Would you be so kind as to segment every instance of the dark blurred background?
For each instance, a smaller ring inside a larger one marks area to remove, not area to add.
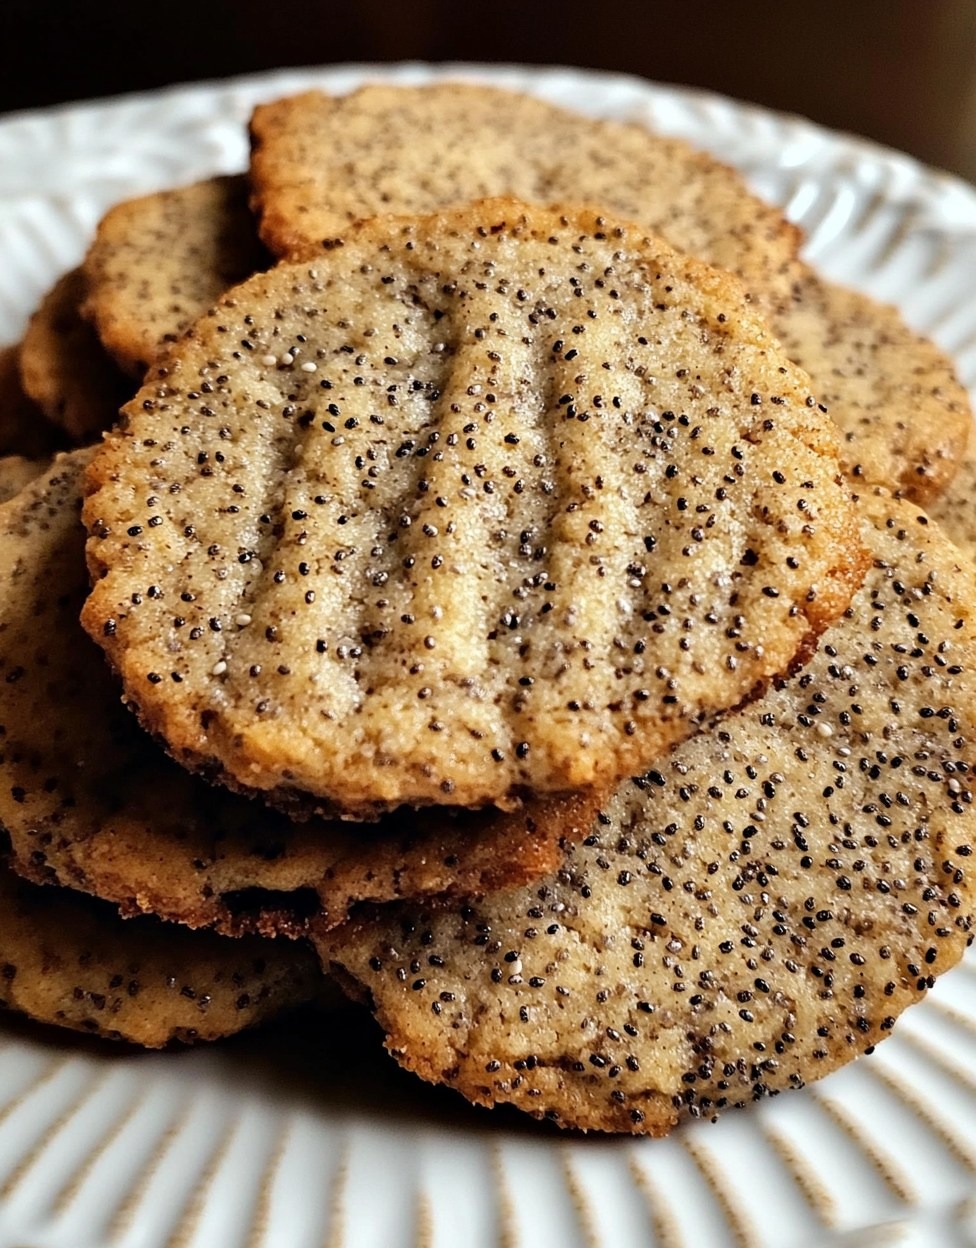
[[[564,0],[556,6],[521,0],[349,0],[342,4],[295,0],[65,0],[0,0],[0,112],[271,68],[367,60],[429,59],[560,63],[625,71],[653,79],[704,87],[809,117],[910,151],[926,161],[976,179],[976,0]]]

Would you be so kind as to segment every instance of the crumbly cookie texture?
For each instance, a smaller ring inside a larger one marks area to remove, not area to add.
[[[21,456],[34,459],[50,455],[65,443],[64,432],[49,421],[41,410],[24,392],[20,372],[20,344],[0,347],[0,454]]]
[[[0,509],[0,825],[5,829],[9,861],[18,873],[38,883],[59,883],[108,899],[129,915],[152,913],[194,927],[211,926],[229,934],[303,935],[313,917],[318,926],[339,924],[355,901],[423,897],[463,898],[535,879],[554,869],[561,857],[560,841],[586,834],[598,805],[595,797],[530,802],[513,813],[407,812],[364,828],[313,820],[297,826],[261,805],[212,787],[182,770],[142,731],[120,701],[118,687],[98,649],[81,629],[77,619],[88,587],[80,519],[80,475],[92,452],[88,450],[65,455],[46,475]]]
[[[248,208],[246,179],[242,176],[226,176],[129,200],[114,206],[101,221],[82,268],[87,286],[82,312],[94,325],[102,344],[125,371],[140,379],[149,365],[227,290],[267,264],[269,258],[258,240],[255,220]]]
[[[684,1116],[705,1117],[823,1076],[886,1037],[899,1014],[960,958],[971,937],[974,910],[972,777],[976,759],[976,587],[971,570],[927,518],[908,503],[873,496],[865,502],[865,535],[875,562],[844,618],[827,631],[809,667],[760,701],[680,747],[645,775],[622,785],[581,845],[569,847],[562,868],[540,883],[445,913],[398,907],[351,926],[320,942],[323,957],[371,1000],[397,1060],[426,1079],[448,1084],[479,1104],[508,1102],[567,1127],[664,1134]]]
[[[207,932],[194,932],[146,917],[125,922],[111,906],[67,889],[40,887],[26,883],[4,868],[0,869],[0,1009],[11,1009],[41,1022],[157,1049],[175,1040],[187,1043],[219,1039],[265,1020],[287,1008],[315,1000],[329,992],[312,951],[303,946],[251,937],[236,941]]]
[[[789,265],[796,253],[801,233],[774,208],[750,193],[739,173],[679,140],[652,134],[640,125],[594,120],[526,95],[481,85],[450,83],[420,87],[366,86],[342,98],[314,91],[258,106],[251,121],[251,182],[265,242],[279,256],[318,254],[323,244],[344,234],[353,221],[385,213],[426,213],[488,196],[508,195],[535,203],[590,203],[660,234],[675,248],[737,273],[756,297],[789,293]]]
[[[303,792],[347,815],[369,815],[400,804],[510,805],[520,796],[602,788],[647,766],[660,752],[788,667],[847,604],[865,566],[855,516],[839,474],[834,430],[809,395],[809,379],[787,361],[732,277],[675,253],[660,240],[586,209],[563,213],[496,199],[430,217],[368,221],[314,264],[283,264],[235,289],[198,323],[127,408],[124,426],[101,446],[88,471],[88,558],[95,582],[82,622],[121,674],[127,697],[180,761],[274,798]]]
[[[28,484],[47,470],[50,465],[50,459],[30,459],[16,455],[0,456],[0,504],[8,501],[15,496]]]
[[[117,420],[121,405],[132,396],[133,388],[106,354],[91,326],[82,319],[80,309],[86,294],[86,283],[79,268],[64,275],[45,297],[29,323],[19,353],[19,366],[24,390],[52,423],[64,431],[70,441],[77,444],[86,444]]]
[[[895,308],[829,282],[804,265],[797,265],[793,297],[769,313],[770,324],[792,359],[810,374],[818,399],[826,405],[841,435],[841,461],[846,472],[860,485],[882,485],[898,491],[922,506],[928,506],[951,482],[967,446],[973,418],[967,394],[955,376],[952,362],[936,345],[912,331]]]

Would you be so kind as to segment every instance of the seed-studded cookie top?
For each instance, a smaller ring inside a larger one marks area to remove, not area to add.
[[[140,378],[150,363],[224,292],[266,264],[268,258],[258,240],[255,221],[248,209],[246,181],[241,177],[223,177],[126,201],[114,207],[102,220],[83,267],[87,286],[83,314],[92,320],[103,344],[124,370]]]
[[[643,126],[597,121],[531,97],[483,85],[451,83],[420,87],[366,86],[341,99],[315,91],[258,106],[252,119],[251,179],[265,243],[278,255],[317,254],[323,243],[345,233],[351,222],[383,213],[427,213],[487,196],[510,195],[533,203],[591,203],[661,234],[673,247],[739,274],[755,297],[789,293],[789,267],[801,235],[778,211],[749,192],[740,174],[679,140],[651,134]]]
[[[421,212],[485,195],[512,194],[531,202],[590,203],[660,232],[674,247],[739,274],[794,360],[811,375],[812,389],[842,430],[842,464],[865,483],[902,489],[919,504],[934,497],[950,480],[968,434],[971,410],[948,359],[932,344],[912,333],[894,310],[825,282],[794,257],[800,232],[747,190],[739,174],[679,141],[649,134],[642,127],[592,120],[529,97],[484,86],[441,84],[424,87],[367,86],[342,99],[311,92],[257,107],[252,122],[252,184],[265,240],[280,255],[317,253],[324,241],[343,234],[352,220],[386,212]]]
[[[494,895],[467,909],[430,914],[400,907],[322,943],[322,953],[352,975],[371,996],[396,1059],[429,1080],[451,1084],[477,1103],[510,1102],[567,1126],[664,1134],[683,1115],[705,1115],[816,1079],[886,1037],[898,1014],[963,954],[976,906],[971,862],[976,828],[971,788],[976,757],[976,586],[955,551],[911,505],[872,497],[865,526],[875,563],[846,616],[824,634],[818,653],[802,674],[714,730],[680,746],[654,770],[622,786],[581,846],[569,847],[563,868],[536,886]]]
[[[118,688],[99,652],[77,621],[88,586],[80,519],[80,475],[91,451],[61,457],[48,474],[0,509],[0,816],[11,866],[37,883],[60,883],[111,900],[128,914],[151,913],[195,927],[213,926],[230,933],[301,934],[312,917],[320,927],[341,923],[353,901],[441,896],[464,897],[540,877],[558,865],[561,838],[585,835],[597,803],[575,798],[532,803],[512,814],[462,812],[456,820],[436,810],[382,820],[366,828],[312,821],[296,826],[277,813],[190,776],[145,735],[120,701]]]
[[[810,374],[812,387],[841,431],[841,463],[856,482],[886,486],[925,506],[935,499],[952,479],[966,447],[973,419],[967,394],[955,376],[952,362],[936,345],[910,330],[895,308],[880,303],[861,293],[830,284],[804,265],[797,264],[793,296],[769,312],[770,325],[794,361]]]
[[[567,217],[494,200],[439,217],[370,222],[313,267],[286,264],[239,287],[201,321],[127,410],[126,428],[104,444],[89,468],[89,562],[97,580],[83,617],[86,629],[108,652],[143,719],[189,765],[219,766],[234,785],[310,793],[349,813],[406,803],[488,804],[522,793],[594,787],[639,770],[708,715],[736,703],[792,658],[847,602],[861,565],[857,529],[838,474],[832,430],[731,279],[587,211]]]
[[[173,1040],[188,1042],[218,1039],[258,1023],[287,1008],[324,996],[326,986],[312,951],[302,945],[251,938],[236,941],[210,933],[196,933],[146,917],[126,923],[110,905],[65,889],[44,888],[22,882],[3,867],[0,871],[0,1008],[16,1010],[38,1021],[157,1048]]]

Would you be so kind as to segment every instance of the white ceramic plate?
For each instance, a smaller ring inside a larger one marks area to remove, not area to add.
[[[0,1248],[491,1248],[810,1247],[822,1245],[976,1245],[976,960],[972,956],[905,1017],[879,1051],[811,1088],[656,1142],[560,1136],[510,1113],[474,1111],[445,1091],[425,1088],[392,1067],[368,1023],[291,1025],[195,1053],[129,1056],[10,1022],[0,1032]],[[639,119],[698,143],[743,169],[757,190],[779,203],[809,234],[807,254],[830,275],[900,305],[910,322],[949,349],[967,386],[976,387],[976,191],[901,155],[788,118],[716,97],[581,71],[406,66],[289,72],[18,116],[0,122],[0,341],[14,339],[51,279],[79,259],[97,220],[110,203],[136,193],[244,166],[244,123],[254,102],[315,85],[342,92],[369,76],[409,82],[461,75],[517,87],[600,116]]]

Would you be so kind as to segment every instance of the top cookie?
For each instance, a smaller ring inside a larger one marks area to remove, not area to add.
[[[86,513],[95,586],[84,613],[85,628],[107,650],[143,720],[189,765],[217,767],[240,788],[313,794],[345,812],[368,813],[401,803],[509,803],[518,795],[600,786],[640,770],[669,745],[785,667],[848,602],[862,566],[857,526],[839,476],[833,430],[733,279],[586,209],[560,214],[502,199],[420,219],[374,219],[314,265],[284,264],[234,290],[177,346],[91,463]]]
[[[776,210],[749,192],[740,174],[679,140],[652,134],[639,125],[594,120],[529,96],[483,85],[448,83],[420,87],[366,86],[341,99],[313,91],[257,107],[252,119],[251,178],[264,241],[278,256],[307,255],[345,231],[351,222],[382,213],[424,213],[487,196],[511,195],[532,203],[593,203],[662,235],[672,246],[737,273],[756,296],[789,292],[788,266],[798,247],[800,233]]]
[[[247,186],[244,176],[228,176],[133,199],[113,207],[101,221],[83,266],[88,289],[82,313],[93,322],[104,346],[123,369],[139,377],[179,335],[225,291],[263,266],[268,258],[258,239],[255,222],[247,206]]]

